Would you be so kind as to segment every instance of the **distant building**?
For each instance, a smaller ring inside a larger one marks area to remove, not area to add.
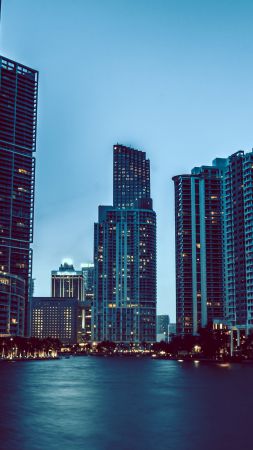
[[[157,342],[163,341],[168,342],[169,330],[169,315],[157,315],[156,328],[156,338]]]
[[[34,199],[35,165],[34,153],[36,149],[37,102],[38,82],[38,72],[10,59],[0,56],[0,190],[0,200],[1,204],[0,227],[0,336],[23,336],[28,334],[29,291],[29,285],[32,274],[32,252],[31,245],[33,238],[33,211]]]
[[[169,323],[169,343],[172,339],[172,338],[176,336],[176,323]]]
[[[77,333],[77,339],[79,343],[83,341],[84,314],[84,302],[85,296],[84,283],[84,279],[82,270],[75,270],[74,266],[65,262],[59,268],[59,270],[53,270],[51,273],[51,289],[52,297],[67,298],[76,298],[78,301]]]
[[[52,297],[77,298],[80,302],[84,301],[84,283],[83,274],[82,270],[75,270],[73,265],[66,262],[60,265],[59,270],[51,270],[51,291]]]
[[[100,206],[98,221],[95,225],[94,232],[94,262],[95,266],[92,340],[97,341],[108,340],[129,343],[154,342],[156,338],[156,215],[152,208],[152,200],[150,196],[150,164],[144,152],[120,145],[114,145],[113,172],[113,206]]]
[[[77,299],[65,298],[43,297],[34,297],[31,302],[31,336],[39,338],[47,338],[47,337],[59,339],[63,344],[72,345],[77,342],[77,325],[78,303]]]

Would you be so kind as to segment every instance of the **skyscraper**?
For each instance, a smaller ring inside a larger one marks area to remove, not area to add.
[[[109,340],[128,343],[152,342],[156,341],[156,215],[152,208],[152,200],[150,196],[150,167],[145,152],[115,144],[114,149],[113,174],[114,185],[113,200],[113,206],[99,206],[99,221],[95,225],[94,248],[94,260],[95,266],[93,319],[92,336],[95,341]]]
[[[238,151],[230,156],[227,160],[226,169],[224,179],[224,230],[225,288],[226,308],[225,313],[228,324],[244,330],[248,333],[253,327],[253,151],[245,154],[243,151]]]
[[[29,284],[31,279],[32,265],[32,251],[30,247],[33,239],[33,216],[34,194],[35,160],[33,154],[36,149],[37,97],[38,83],[38,72],[25,66],[0,55],[0,197],[1,207],[0,230],[0,294],[1,298],[0,311],[0,335],[16,335],[23,336],[28,330],[28,318]]]
[[[120,145],[115,145],[113,151],[113,206],[119,208],[130,208],[137,205],[139,199],[146,199],[152,202],[150,196],[150,161],[146,157],[146,153],[142,151],[136,151],[128,147]]]
[[[223,222],[222,199],[222,177],[226,160],[216,159],[212,166],[195,167],[190,174],[177,176],[173,178],[175,186],[175,221],[176,243],[176,297],[177,333],[181,335],[197,333],[199,328],[214,320],[222,320],[224,316],[223,306],[224,298],[223,259]]]
[[[253,175],[253,151],[245,154],[241,150],[224,159],[215,159],[212,166],[192,169],[192,175],[181,175],[173,178],[175,185],[175,218],[176,240],[176,286],[177,308],[177,330],[178,334],[196,333],[199,326],[204,326],[210,321],[221,320],[231,327],[235,327],[248,333],[253,327]]]

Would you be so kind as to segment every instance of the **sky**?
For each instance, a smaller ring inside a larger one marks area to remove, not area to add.
[[[253,144],[253,33],[252,29],[253,2],[232,0],[174,0],[2,0],[1,54],[39,71],[38,135],[37,139],[33,275],[35,279],[35,296],[50,296],[50,272],[58,268],[64,258],[72,259],[76,269],[84,262],[93,262],[93,227],[97,217],[98,205],[112,204],[112,144],[119,143],[145,151],[151,162],[151,189],[158,222],[157,236],[158,252],[158,314],[170,314],[171,322],[175,320],[174,190],[172,176],[189,172],[195,166],[210,164],[215,157],[226,157],[240,149],[250,151]]]

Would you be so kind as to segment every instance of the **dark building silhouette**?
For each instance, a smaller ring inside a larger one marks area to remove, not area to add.
[[[114,145],[113,175],[114,181],[113,206],[99,206],[99,222],[95,224],[94,247],[94,261],[95,265],[92,339],[96,341],[109,340],[128,343],[152,342],[156,341],[156,215],[152,208],[152,200],[150,196],[150,175],[149,163],[144,152],[120,145]]]
[[[17,335],[22,336],[29,332],[28,327],[29,320],[28,316],[29,286],[32,270],[32,254],[31,245],[33,238],[33,216],[34,194],[35,160],[33,155],[36,149],[37,94],[38,86],[38,72],[21,64],[0,56],[0,206],[1,210],[0,221],[0,335]]]

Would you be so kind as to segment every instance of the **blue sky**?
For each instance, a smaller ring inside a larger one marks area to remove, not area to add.
[[[174,223],[174,196],[172,176],[189,172],[195,165],[208,164],[217,156],[224,157],[240,149],[250,150],[253,144],[253,85],[252,81],[253,65],[253,3],[249,1],[131,0],[3,0],[0,53],[40,71],[36,184],[36,191],[33,275],[35,279],[35,295],[50,295],[50,270],[57,269],[64,258],[71,258],[77,268],[83,262],[93,261],[93,224],[97,219],[98,204],[112,204],[112,146],[117,142],[144,150],[151,161],[151,184],[154,207],[158,216],[158,313],[170,313],[171,319],[175,320]]]

